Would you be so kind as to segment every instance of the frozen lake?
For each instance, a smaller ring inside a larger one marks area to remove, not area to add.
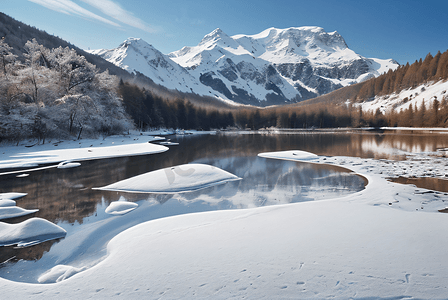
[[[405,152],[433,151],[448,148],[448,138],[443,135],[406,135],[365,133],[361,134],[333,133],[303,133],[299,134],[240,134],[181,136],[171,137],[172,141],[180,144],[163,153],[141,156],[82,162],[80,167],[65,170],[51,169],[33,172],[28,177],[2,176],[0,183],[0,192],[15,192],[28,193],[27,197],[17,200],[17,205],[27,209],[40,209],[33,215],[58,224],[67,231],[67,237],[58,241],[49,241],[36,246],[19,249],[3,247],[0,253],[1,261],[11,260],[0,268],[0,277],[25,282],[36,282],[38,275],[53,265],[66,264],[82,266],[95,263],[105,255],[105,245],[116,234],[136,224],[150,220],[174,215],[214,210],[245,208],[334,198],[364,189],[364,179],[339,167],[265,159],[256,156],[261,152],[299,149],[326,156],[352,156],[381,159],[405,159]],[[185,163],[200,163],[214,166],[239,176],[241,180],[189,193],[162,195],[99,191],[90,188],[106,185],[144,173]],[[104,213],[111,201],[124,200],[137,203],[139,207],[131,214],[116,216]],[[22,222],[29,216],[8,221],[12,223]]]

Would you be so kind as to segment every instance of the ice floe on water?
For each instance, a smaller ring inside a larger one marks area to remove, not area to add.
[[[138,204],[133,202],[121,201],[114,201],[109,204],[109,205],[105,210],[106,214],[117,215],[123,215],[137,208]]]
[[[8,199],[4,199],[4,200],[0,198],[0,208],[5,207],[15,206],[16,205],[16,201]]]
[[[59,163],[57,167],[58,169],[62,169],[71,168],[77,167],[81,165],[81,163],[77,162],[64,161],[64,162]]]
[[[310,162],[315,161],[319,158],[318,157],[317,155],[309,152],[298,150],[292,150],[288,151],[284,151],[268,152],[258,154],[259,157],[270,158],[286,160],[299,161],[305,161]]]
[[[118,191],[140,193],[167,193],[165,194],[176,193],[189,192],[225,183],[230,181],[241,180],[241,178],[221,169],[213,166],[202,164],[186,164],[158,170],[150,172],[124,180],[103,187],[93,188],[99,190]]]
[[[23,216],[35,213],[35,212],[39,211],[38,209],[34,209],[28,210],[30,209],[24,209],[20,207],[9,205],[11,206],[1,206],[0,209],[0,220],[14,218]]]
[[[6,246],[17,245],[17,247],[24,247],[34,245],[45,241],[64,237],[66,235],[66,231],[62,228],[44,219],[38,218],[32,218],[17,224],[9,224],[0,222],[0,246]]]
[[[21,198],[26,196],[28,194],[26,193],[19,193],[13,192],[9,192],[7,193],[0,193],[0,200],[10,199],[12,200]]]
[[[16,206],[16,202],[12,199],[18,199],[23,197],[27,195],[27,193],[18,193],[10,192],[8,193],[0,193],[0,220],[8,219],[13,218],[24,216],[35,213],[40,210],[37,209],[25,209]]]

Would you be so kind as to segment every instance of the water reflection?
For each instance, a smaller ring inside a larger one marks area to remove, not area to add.
[[[199,202],[210,207],[206,210],[245,208],[333,198],[339,196],[358,191],[364,188],[366,181],[361,177],[352,173],[348,173],[345,169],[333,166],[326,166],[295,162],[274,160],[257,157],[232,157],[220,159],[202,159],[193,162],[212,165],[228,171],[243,179],[240,181],[236,181],[194,192],[170,195],[149,195],[148,199],[154,200],[161,204],[173,199],[181,206]],[[120,196],[129,201],[136,197],[136,194],[118,193],[114,197]],[[103,195],[107,201],[111,201],[108,195]]]
[[[446,193],[448,193],[448,180],[444,179],[427,177],[415,178],[411,178],[405,177],[399,176],[401,177],[393,178],[389,178],[389,181],[397,183],[406,184],[411,184],[416,186],[420,188],[424,188],[430,190],[438,191]]]
[[[17,248],[13,246],[1,247],[0,256],[0,262],[16,262],[22,260],[39,260],[45,253],[49,251],[53,244],[59,241],[59,239],[55,239],[57,240],[52,240],[43,242],[37,245],[29,247]]]
[[[232,157],[224,159],[203,159],[198,162],[211,164],[229,171],[244,179],[237,182],[232,182],[225,185],[215,187],[205,192],[197,192],[179,195],[177,200],[184,202],[202,201],[220,209],[248,208],[261,206],[327,199],[358,191],[364,188],[365,182],[362,178],[354,174],[345,172],[343,169],[335,167],[328,168],[323,166],[287,161],[280,161],[256,157]]]

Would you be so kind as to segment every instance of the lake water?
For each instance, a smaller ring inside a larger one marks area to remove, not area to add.
[[[404,159],[403,151],[432,151],[448,147],[448,140],[446,136],[381,134],[375,133],[307,133],[285,134],[244,134],[171,136],[172,142],[178,142],[179,146],[171,146],[169,151],[158,154],[82,162],[82,166],[71,169],[49,169],[30,173],[29,177],[2,176],[0,183],[0,192],[14,192],[29,193],[26,197],[17,200],[17,206],[29,209],[40,209],[32,216],[43,218],[55,223],[67,230],[67,236],[62,240],[45,242],[35,246],[19,249],[0,247],[0,262],[9,261],[0,266],[0,277],[27,282],[35,282],[39,274],[56,264],[65,264],[81,266],[94,262],[105,255],[105,246],[112,237],[125,229],[142,222],[173,215],[214,210],[245,208],[333,198],[362,190],[365,184],[364,179],[339,167],[258,158],[257,153],[286,150],[304,150],[320,155],[334,156],[339,155],[372,158]],[[92,190],[91,187],[99,187],[144,173],[167,167],[193,162],[213,165],[241,177],[242,181],[236,181],[190,193],[167,195],[135,194]],[[140,206],[133,212],[123,216],[108,215],[104,211],[110,202],[120,199],[135,202]],[[31,216],[9,220],[8,223],[19,223]]]

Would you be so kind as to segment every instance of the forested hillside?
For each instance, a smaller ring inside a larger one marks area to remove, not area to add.
[[[420,59],[411,64],[401,65],[394,71],[390,71],[380,76],[355,85],[343,88],[328,94],[305,101],[298,105],[307,105],[317,103],[342,103],[348,100],[352,103],[359,103],[371,99],[376,96],[388,95],[399,92],[406,89],[415,87],[424,83],[432,81],[435,82],[448,79],[448,50],[443,53],[439,52],[434,56],[428,54],[424,60]]]
[[[99,72],[95,66],[87,61],[84,57],[77,54],[75,50],[61,47],[49,49],[41,45],[34,39],[25,43],[23,55],[23,62],[12,52],[13,48],[8,45],[2,37],[0,44],[0,139],[13,140],[19,141],[26,138],[36,138],[43,143],[47,137],[67,138],[71,136],[106,134],[119,133],[131,127],[131,121],[123,109],[121,100],[116,93],[118,78],[107,71]]]
[[[75,50],[77,54],[85,57],[87,61],[97,66],[100,71],[104,71],[108,69],[110,73],[118,76],[124,79],[132,77],[129,73],[122,69],[95,55],[90,54],[60,38],[16,20],[0,12],[0,38],[4,37],[7,44],[12,47],[11,52],[16,55],[18,60],[24,61],[25,46],[26,42],[34,39],[41,45],[49,49],[61,47],[68,47]]]
[[[415,87],[429,81],[438,81],[448,79],[448,51],[444,51],[443,55],[440,51],[434,56],[428,54],[424,60],[421,59],[410,65],[408,63],[399,67],[394,71],[390,71],[376,78],[374,78],[363,83],[361,88],[353,100],[360,102],[376,96],[388,95],[390,94],[399,92],[404,89]]]

